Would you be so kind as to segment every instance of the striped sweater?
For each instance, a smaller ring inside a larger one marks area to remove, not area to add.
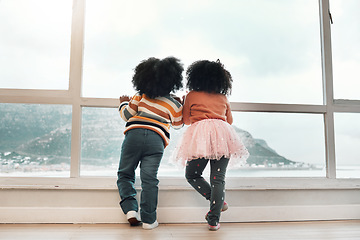
[[[138,93],[133,96],[129,102],[122,102],[119,108],[120,115],[123,120],[127,122],[126,127],[124,133],[132,129],[139,128],[144,128],[149,129],[156,132],[162,137],[164,141],[165,147],[169,144],[170,138],[170,125],[175,129],[179,129],[183,126],[182,113],[182,105],[177,101],[169,95],[165,97],[158,97],[154,99],[149,98],[144,94],[141,95]]]

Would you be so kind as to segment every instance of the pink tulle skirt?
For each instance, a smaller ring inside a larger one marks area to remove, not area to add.
[[[183,166],[185,166],[187,161],[190,161],[194,159],[201,158],[220,160],[223,157],[230,158],[229,167],[242,167],[250,154],[238,135],[231,125],[224,121],[216,119],[205,119],[197,122],[188,127],[181,140],[180,143],[175,150],[173,156],[173,161],[179,163]]]

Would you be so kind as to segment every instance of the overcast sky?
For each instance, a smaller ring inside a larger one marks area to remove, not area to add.
[[[266,1],[262,0],[252,1],[157,1],[153,2],[131,1],[115,5],[110,1],[105,1],[100,5],[97,1],[89,0],[87,4],[85,58],[84,71],[84,95],[100,95],[99,86],[94,89],[90,86],[98,84],[91,79],[97,79],[106,74],[105,80],[109,86],[121,86],[117,83],[131,78],[133,68],[142,60],[151,56],[162,57],[172,55],[181,59],[186,66],[197,60],[206,59],[214,60],[220,59],[232,74],[234,79],[234,88],[231,99],[235,101],[301,103],[322,104],[320,44],[317,1],[312,0],[302,1]],[[113,92],[106,91],[107,95],[118,96],[117,88],[113,88]],[[300,90],[309,92],[305,95],[301,94]]]

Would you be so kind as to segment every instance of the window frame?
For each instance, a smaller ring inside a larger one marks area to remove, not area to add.
[[[54,104],[72,105],[71,157],[70,178],[11,177],[0,177],[0,188],[9,188],[64,189],[116,189],[115,177],[80,177],[81,141],[82,107],[93,107],[118,108],[118,99],[108,98],[88,98],[82,97],[82,72],[84,48],[84,33],[86,0],[73,0],[73,6],[71,36],[69,82],[69,90],[0,89],[0,103]],[[253,112],[305,113],[323,115],[326,153],[326,177],[313,178],[309,177],[303,178],[283,178],[279,177],[263,178],[227,178],[227,189],[354,189],[359,187],[360,179],[336,179],[336,172],[334,118],[334,112],[360,113],[360,100],[334,100],[333,91],[332,57],[331,46],[331,29],[329,13],[329,0],[319,0],[320,10],[319,14],[320,20],[321,49],[323,92],[323,105],[297,104],[250,103],[238,102],[231,102],[232,111]],[[160,189],[178,189],[189,188],[184,178],[173,177],[160,177]]]

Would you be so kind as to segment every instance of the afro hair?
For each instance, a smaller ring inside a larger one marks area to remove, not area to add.
[[[222,63],[219,60],[215,61],[201,60],[193,63],[189,66],[186,72],[187,82],[186,87],[190,90],[200,91],[204,91],[210,93],[220,93],[226,95],[231,94],[232,84],[232,77],[230,73],[225,69]]]
[[[168,57],[161,60],[156,58],[151,57],[150,59],[144,60],[135,68],[134,75],[132,81],[134,88],[141,94],[146,94],[148,97],[153,98],[165,96],[182,88],[183,86],[182,79],[183,81],[182,73],[184,70],[183,66],[179,59],[172,57]]]

